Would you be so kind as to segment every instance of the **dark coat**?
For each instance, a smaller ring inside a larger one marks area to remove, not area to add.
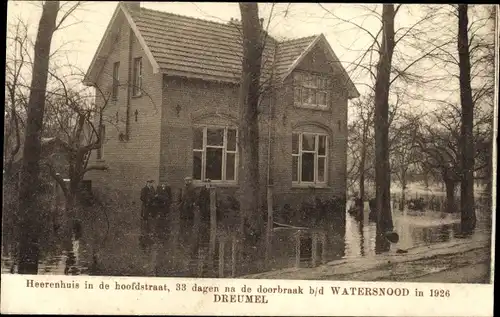
[[[181,200],[180,213],[181,211],[181,219],[188,220],[193,220],[194,218],[194,209],[195,205],[197,205],[198,196],[194,187],[195,186],[189,185],[191,186],[185,186],[182,191]]]
[[[142,202],[143,206],[150,206],[152,203],[156,194],[155,189],[152,187],[144,186],[141,191],[140,198]]]
[[[202,187],[199,194],[198,201],[198,205],[200,209],[200,216],[202,223],[209,223],[210,219],[210,192],[206,187]]]
[[[149,218],[149,217],[152,212],[152,206],[154,202],[156,193],[154,188],[146,186],[142,188],[140,196],[141,202],[142,202],[141,215],[142,218],[145,219]]]
[[[156,205],[157,211],[159,215],[165,217],[169,213],[172,202],[172,196],[171,189],[168,185],[164,189],[160,186],[159,185],[156,191]]]
[[[164,189],[160,186],[158,186],[156,191],[159,206],[170,206],[172,202],[172,195],[171,188],[168,186],[167,185]]]

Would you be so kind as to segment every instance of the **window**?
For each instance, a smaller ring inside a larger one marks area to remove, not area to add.
[[[141,95],[142,87],[142,58],[139,57],[134,59],[133,72],[133,96],[139,96]]]
[[[327,136],[322,134],[306,133],[292,133],[292,182],[296,184],[326,184],[327,180],[327,165],[328,147]]]
[[[112,96],[113,100],[116,100],[118,96],[119,82],[119,72],[120,62],[115,62],[113,66],[113,77]]]
[[[196,127],[193,131],[193,179],[204,181],[209,178],[212,181],[223,181],[232,182],[237,180],[237,164],[238,160],[237,139],[237,130],[233,128],[211,127]]]
[[[325,76],[299,72],[294,74],[294,102],[297,106],[313,108],[325,109],[328,107],[329,95],[328,93],[330,84],[330,80]]]
[[[100,132],[100,139],[99,137],[100,146],[97,150],[97,159],[101,160],[103,157],[105,137],[105,125],[102,125],[101,124],[99,134]]]

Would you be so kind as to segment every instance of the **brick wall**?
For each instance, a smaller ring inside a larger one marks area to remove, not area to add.
[[[347,149],[347,92],[339,74],[333,73],[332,82],[329,100],[329,108],[325,110],[315,110],[299,108],[294,105],[293,96],[294,98],[292,83],[293,74],[288,78],[276,96],[275,125],[275,145],[273,156],[275,162],[273,170],[276,182],[275,191],[282,194],[275,196],[275,206],[283,206],[286,202],[292,206],[297,205],[306,198],[311,198],[312,195],[325,198],[336,196],[345,198]],[[291,154],[292,144],[292,131],[303,132],[317,132],[329,134],[328,177],[327,188],[317,188],[313,190],[306,188],[292,188],[292,158]],[[318,47],[311,51],[309,55],[297,66],[296,71],[307,71],[319,73],[326,73],[329,69],[324,52]]]
[[[238,125],[238,86],[234,85],[174,77],[152,73],[152,67],[135,37],[130,35],[131,29],[124,23],[120,31],[120,36],[99,77],[98,84],[104,92],[111,93],[113,63],[120,60],[120,76],[121,84],[117,100],[109,102],[105,110],[106,126],[106,137],[102,161],[109,166],[109,171],[88,173],[87,178],[94,180],[94,186],[106,186],[130,191],[137,196],[146,179],[151,178],[161,182],[166,182],[175,190],[182,187],[184,178],[192,175],[192,128],[194,124],[209,125]],[[276,93],[272,99],[274,120],[272,133],[271,176],[274,181],[275,198],[274,204],[280,208],[286,203],[298,204],[312,195],[327,197],[345,195],[347,143],[347,92],[335,75],[332,82],[329,110],[325,111],[298,108],[293,105],[292,75]],[[292,188],[291,136],[293,131],[312,131],[325,132],[329,134],[328,187],[323,189]],[[129,110],[130,136],[129,141],[120,141],[119,136],[120,132],[124,133],[127,109],[128,80],[132,65],[131,59],[141,56],[143,60],[143,97],[131,97]],[[266,96],[262,105],[260,125],[260,180],[262,185],[267,184],[268,108],[271,98]],[[319,48],[312,51],[296,69],[322,73],[329,69],[324,53]],[[238,186],[224,188],[221,193],[236,194]],[[266,187],[262,186],[263,202],[265,198]],[[97,102],[103,104],[103,98],[97,97]],[[137,122],[134,116],[137,109]]]
[[[129,26],[125,23],[121,23],[118,38],[96,82],[105,95],[110,96],[112,88],[113,64],[119,61],[120,65],[119,73],[120,85],[117,100],[109,99],[104,112],[106,132],[103,155],[101,162],[96,159],[96,151],[94,151],[92,159],[109,167],[109,171],[95,171],[88,174],[87,178],[93,180],[93,186],[99,187],[104,186],[125,190],[137,196],[133,200],[138,200],[139,192],[147,178],[159,180],[160,132],[162,95],[161,88],[161,74],[153,74],[151,65],[147,57]],[[119,139],[119,133],[125,133],[127,114],[127,102],[132,76],[132,60],[137,57],[142,57],[143,77],[142,82],[143,92],[141,97],[129,97],[129,141]],[[102,106],[105,102],[103,96],[97,91],[96,102]],[[134,119],[137,110],[137,121]]]
[[[311,194],[325,198],[334,196],[345,197],[345,177],[347,141],[347,95],[341,83],[334,79],[332,83],[329,110],[323,111],[296,108],[293,103],[293,91],[290,85],[291,76],[283,87],[277,91],[273,99],[274,128],[272,132],[271,175],[275,185],[275,206],[282,206],[286,203],[298,204],[305,199],[309,199]],[[192,124],[213,125],[238,125],[238,86],[205,81],[164,76],[161,145],[160,180],[168,182],[172,187],[177,189],[183,186],[184,177],[192,175]],[[329,137],[328,187],[312,191],[308,188],[292,188],[291,137],[292,131],[327,132]],[[262,185],[267,185],[268,137],[268,112],[270,99],[267,95],[263,100],[260,121],[260,180]],[[319,49],[314,51],[296,68],[300,70],[323,72],[329,68],[324,54]],[[220,190],[221,193],[236,193],[234,186]],[[266,187],[261,185],[263,203],[265,200]]]

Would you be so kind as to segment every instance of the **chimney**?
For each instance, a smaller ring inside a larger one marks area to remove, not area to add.
[[[139,12],[140,10],[140,1],[121,1],[121,2],[131,13],[134,12]]]
[[[230,18],[230,20],[228,24],[231,25],[240,25],[241,23],[238,19],[234,18]]]

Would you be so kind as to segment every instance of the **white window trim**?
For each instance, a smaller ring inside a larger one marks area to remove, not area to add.
[[[142,94],[142,82],[143,78],[142,69],[143,68],[142,57],[137,57],[133,59],[133,75],[134,77],[132,90],[133,92],[133,97],[140,97]],[[139,66],[137,69],[137,64],[139,64]]]
[[[239,153],[238,149],[239,139],[239,133],[238,128],[233,126],[213,125],[195,125],[194,128],[201,129],[203,130],[203,149],[198,149],[192,148],[193,152],[201,152],[202,154],[201,180],[199,179],[195,179],[193,174],[193,183],[198,185],[206,183],[206,148],[218,148],[222,149],[222,180],[216,180],[210,179],[210,183],[215,184],[233,185],[237,185],[238,180],[239,160]],[[207,129],[224,129],[223,144],[219,146],[211,145],[207,145]],[[235,163],[234,180],[226,180],[226,166],[227,154],[235,154]],[[227,144],[228,140],[227,136],[229,128],[236,131],[236,143],[235,150],[227,150]]]
[[[293,170],[292,173],[292,187],[307,187],[324,188],[328,186],[329,150],[329,136],[325,133],[301,132],[293,132],[292,137],[293,139],[293,134],[297,134],[299,136],[298,141],[298,154],[293,153],[293,147],[292,150],[292,169],[293,167],[293,157],[298,157],[297,171],[297,179],[295,182],[293,179]],[[314,153],[314,179],[312,182],[302,181],[302,153]],[[314,135],[315,139],[315,150],[302,150],[303,140],[303,134]],[[318,164],[319,158],[325,158],[324,177],[324,181],[318,181],[318,169],[319,165]],[[325,136],[325,155],[319,155],[319,136]]]
[[[104,161],[105,159],[104,152],[105,154],[104,147],[106,139],[106,126],[102,124],[99,130],[101,135],[100,138],[100,147],[98,151],[96,151],[96,155],[97,161]],[[98,155],[99,154],[101,155]]]

